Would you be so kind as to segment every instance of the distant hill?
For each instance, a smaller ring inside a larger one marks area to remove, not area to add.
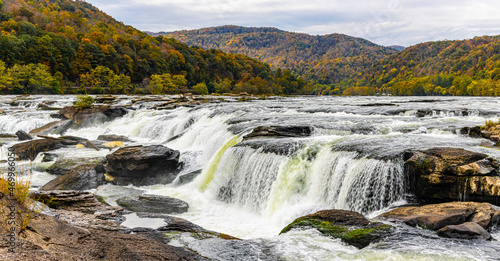
[[[75,89],[79,92],[101,93],[105,92],[120,93],[142,92],[169,93],[181,92],[198,84],[197,90],[212,92],[247,91],[254,93],[297,93],[306,85],[303,81],[298,83],[296,77],[287,72],[275,77],[269,65],[244,55],[227,53],[217,50],[206,51],[198,47],[190,47],[172,38],[150,36],[143,32],[119,22],[85,1],[77,0],[0,0],[0,93],[58,93]],[[291,88],[286,85],[293,83]],[[234,89],[239,84],[240,88]]]
[[[397,52],[394,48],[380,46],[361,38],[357,38],[341,34],[319,35],[315,36],[301,33],[286,32],[275,28],[262,28],[231,26],[205,28],[197,30],[180,31],[167,33],[163,32],[156,34],[174,38],[191,46],[197,46],[207,49],[217,49],[227,52],[244,54],[270,64],[276,68],[288,69],[308,80],[312,80],[322,84],[331,84],[338,83],[360,73],[369,68],[380,59],[384,59]]]
[[[367,70],[358,78],[357,82],[377,88],[382,92],[400,95],[494,95],[500,96],[500,36],[484,36],[466,40],[426,42],[412,46],[383,60],[376,62],[373,67]]]

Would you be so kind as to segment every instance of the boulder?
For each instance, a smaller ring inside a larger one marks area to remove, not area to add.
[[[188,211],[189,205],[185,202],[179,199],[174,198],[165,196],[143,194],[138,197],[125,197],[117,199],[117,204],[122,207],[129,210],[136,212],[142,212],[159,213],[168,214],[175,213],[180,214]]]
[[[63,175],[65,174],[74,168],[78,167],[82,165],[88,165],[90,164],[98,166],[99,165],[103,165],[105,161],[105,157],[96,157],[94,158],[63,158],[57,159],[55,163],[46,169],[47,172],[54,175]]]
[[[76,127],[83,127],[90,126],[96,123],[101,123],[114,120],[115,119],[124,116],[128,112],[125,108],[121,107],[99,106],[95,106],[87,108],[78,109],[73,106],[69,106],[61,109],[59,113],[67,119],[73,120],[73,125]]]
[[[126,136],[120,135],[115,135],[111,134],[109,135],[99,135],[97,139],[99,140],[106,141],[115,141],[128,142],[132,141]]]
[[[259,126],[253,130],[250,134],[246,135],[243,139],[246,140],[254,138],[267,137],[303,137],[312,135],[313,128],[309,126]]]
[[[21,141],[28,140],[32,140],[33,138],[32,136],[24,131],[20,130],[19,130],[14,134],[19,138],[17,139]]]
[[[498,161],[490,158],[485,154],[473,152],[457,148],[434,148],[423,151],[416,151],[405,153],[404,158],[405,162],[404,167],[408,177],[411,191],[420,199],[424,200],[437,202],[445,200],[462,200],[465,198],[475,201],[485,201],[493,203],[500,201],[500,178],[498,175]]]
[[[436,233],[440,236],[450,238],[469,239],[476,239],[491,240],[492,238],[490,234],[482,227],[476,223],[472,222],[466,222],[459,225],[449,225],[442,228]]]
[[[389,235],[392,230],[392,226],[381,223],[368,221],[364,216],[356,212],[344,210],[323,210],[310,215],[301,217],[295,220],[282,230],[280,234],[285,233],[296,228],[314,228],[325,235],[341,239],[345,243],[355,246],[359,248],[363,248],[367,246],[371,243],[379,240]]]
[[[136,186],[144,185],[161,184],[171,183],[175,178],[179,165],[179,151],[171,149],[161,145],[141,146],[135,146],[120,148],[113,153],[106,156],[106,160],[105,169],[108,174],[115,178],[116,185],[127,185],[131,183]]]
[[[54,134],[61,135],[65,133],[72,126],[73,122],[72,120],[63,120],[61,121],[57,121],[51,122],[41,127],[34,129],[29,132],[32,135],[45,135]]]
[[[9,215],[13,222],[10,228],[14,230],[13,237],[16,243],[14,254],[8,251],[11,238],[4,229],[0,229],[0,244],[4,247],[0,249],[0,260],[7,260],[207,260],[207,259],[184,249],[167,245],[161,241],[138,234],[126,234],[122,232],[91,228],[84,228],[75,226],[51,216],[30,211],[16,201],[9,199],[3,192],[0,196],[0,218],[5,221]],[[30,217],[29,222],[24,227],[26,216]],[[12,213],[12,208],[17,210]]]
[[[14,152],[19,158],[19,160],[34,160],[38,154],[38,153],[57,149],[62,148],[63,144],[56,140],[46,139],[38,139],[12,145]]]
[[[94,189],[101,185],[106,184],[105,175],[104,177],[105,172],[103,166],[98,164],[85,164],[79,166],[72,169],[64,175],[60,176],[44,185],[40,190],[83,190]]]
[[[494,206],[488,203],[464,202],[448,202],[450,203],[434,204],[417,207],[405,207],[394,209],[379,216],[379,217],[391,221],[402,222],[411,226],[418,226],[433,230],[438,230],[444,227],[452,225],[459,225],[468,222],[473,222],[485,229],[494,229],[498,226],[499,222],[498,218],[495,216],[500,208]]]

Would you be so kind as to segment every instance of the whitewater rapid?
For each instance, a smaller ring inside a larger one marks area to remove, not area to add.
[[[402,157],[404,150],[443,146],[458,147],[487,154],[500,158],[500,151],[480,146],[480,140],[462,136],[457,133],[460,128],[484,124],[485,120],[497,120],[500,115],[500,98],[402,97],[302,97],[206,104],[191,108],[182,107],[172,110],[151,110],[155,102],[136,104],[130,102],[132,98],[121,96],[119,104],[128,106],[130,110],[124,117],[78,130],[70,130],[64,134],[93,139],[102,134],[127,135],[136,144],[161,144],[180,151],[184,168],[179,176],[201,169],[201,173],[191,182],[181,185],[176,181],[172,184],[130,188],[144,190],[148,193],[175,197],[190,203],[189,211],[179,216],[208,229],[249,240],[252,251],[235,260],[268,260],[269,253],[291,260],[496,260],[500,245],[496,242],[473,243],[437,238],[431,232],[402,228],[399,236],[388,242],[377,243],[361,250],[346,245],[338,240],[324,237],[314,230],[296,231],[277,236],[281,229],[296,218],[323,209],[344,209],[357,211],[371,217],[389,208],[406,204],[412,195],[407,195]],[[76,98],[72,96],[33,96],[12,106],[13,96],[0,97],[0,109],[10,111],[0,115],[0,133],[14,133],[18,130],[28,131],[55,120],[50,115],[55,112],[36,110],[37,106],[44,101],[53,100],[56,107],[69,106]],[[297,138],[262,138],[244,141],[243,137],[257,126],[311,126],[314,130],[312,136]],[[210,248],[210,243],[189,239],[179,243],[186,245],[202,254],[222,260],[225,252],[238,253],[249,248],[223,245],[219,252]],[[110,151],[64,148],[53,152],[63,157],[86,157],[105,156]],[[37,188],[55,177],[43,171],[52,163],[43,163],[36,158],[32,184]],[[113,193],[126,195],[127,191],[112,187]],[[7,147],[13,141],[6,141],[1,152],[3,157]],[[492,235],[500,240],[499,233]]]

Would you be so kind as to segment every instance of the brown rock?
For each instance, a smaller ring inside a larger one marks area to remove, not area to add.
[[[0,212],[2,221],[12,212],[8,207],[11,203],[16,210],[14,216],[14,237],[16,244],[15,253],[8,253],[8,247],[0,247],[0,259],[5,260],[206,260],[206,259],[183,249],[167,245],[162,242],[137,234],[126,234],[114,231],[107,231],[90,228],[88,229],[75,226],[47,215],[31,212],[15,201],[7,199],[6,194],[0,194]],[[5,230],[0,229],[0,245],[7,246],[10,239]],[[26,216],[30,214],[31,218],[25,229],[21,226]]]
[[[72,190],[55,190],[51,191],[34,191],[30,193],[30,197],[45,204],[49,207],[53,209],[58,209],[72,211],[76,211],[86,213],[94,213],[98,211],[117,210],[122,208],[112,207],[102,203],[91,193],[82,191]]]
[[[92,124],[96,122],[105,122],[110,121],[123,116],[127,113],[126,109],[122,107],[98,106],[88,107],[90,108],[77,109],[73,106],[69,106],[61,109],[59,113],[65,117],[65,118],[73,120],[74,125],[79,127],[83,127]]]
[[[496,176],[498,167],[496,161],[483,154],[456,148],[435,148],[430,150],[412,152],[405,155],[405,169],[409,176],[411,184],[411,188],[418,198],[432,201],[453,200],[462,200],[465,198],[476,201],[485,201],[495,203],[500,198],[499,181],[500,177]]]
[[[427,205],[420,207],[405,207],[394,209],[379,216],[379,217],[393,221],[403,222],[412,226],[421,226],[433,230],[437,230],[450,225],[456,225],[468,222],[474,222],[476,223],[485,229],[487,229],[495,225],[492,219],[497,210],[492,205],[488,203],[462,202],[451,202],[447,203]]]
[[[13,146],[14,152],[19,158],[21,160],[34,160],[38,154],[38,153],[57,149],[63,147],[61,143],[55,140],[47,139],[36,139],[38,140],[33,140],[21,143],[16,144]]]
[[[489,240],[493,237],[482,227],[476,223],[472,222],[466,222],[458,225],[449,225],[440,229],[438,232],[439,236],[452,238],[469,239],[478,239]]]
[[[62,121],[57,121],[51,122],[41,127],[34,129],[29,132],[29,134],[34,135],[40,135],[57,134],[61,135],[65,133],[72,126],[73,122],[72,120],[64,120]]]
[[[74,168],[66,174],[58,177],[50,181],[41,188],[41,190],[81,190],[94,189],[101,185],[105,184],[104,169],[102,165],[86,164]]]

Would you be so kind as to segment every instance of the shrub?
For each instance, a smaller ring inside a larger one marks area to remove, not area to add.
[[[199,83],[193,87],[193,92],[196,94],[203,95],[207,95],[209,93],[208,90],[207,85],[204,83]]]
[[[94,98],[88,95],[79,95],[81,96],[77,96],[77,101],[73,104],[76,109],[81,109],[88,108],[93,106],[95,102]]]

